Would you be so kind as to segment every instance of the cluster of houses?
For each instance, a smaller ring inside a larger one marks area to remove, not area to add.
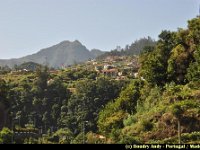
[[[118,80],[122,80],[127,78],[128,77],[138,78],[138,70],[140,66],[139,65],[138,57],[136,56],[107,56],[105,59],[101,60],[91,60],[86,63],[86,69],[90,70],[94,70],[100,75],[106,77],[112,78]],[[28,73],[31,71],[27,69],[22,69],[20,70],[12,71],[11,74],[17,75],[23,73]],[[59,70],[50,70],[50,73],[53,74],[58,74],[59,72]],[[77,66],[73,66],[76,68],[71,67],[71,69],[76,69]]]
[[[104,65],[96,65],[95,67],[95,71],[99,73],[100,74],[104,74],[102,75],[106,76],[114,78],[117,77],[118,73],[118,69],[112,65],[106,64]]]
[[[13,70],[12,69],[11,74],[15,74],[15,75],[24,73],[28,73],[32,71],[25,69],[21,69],[19,70]]]
[[[99,74],[104,75],[102,76],[113,78],[117,80],[122,80],[127,78],[127,76],[137,78],[138,74],[139,65],[137,57],[133,57],[121,56],[108,56],[102,61],[91,60],[89,63],[91,63],[94,67],[96,72]]]

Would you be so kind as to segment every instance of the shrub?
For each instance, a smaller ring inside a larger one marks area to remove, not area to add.
[[[124,126],[130,126],[132,124],[137,122],[137,120],[133,115],[129,115],[131,116],[127,116],[129,117],[123,121]]]
[[[11,144],[12,142],[13,132],[11,130],[7,128],[3,128],[3,129],[0,133],[0,143],[7,144]]]
[[[87,135],[87,143],[90,144],[102,144],[106,143],[106,137],[105,137],[101,135],[96,134],[91,132],[87,133],[86,137]]]
[[[149,121],[145,120],[143,122],[142,120],[143,131],[151,131],[153,128],[153,123]]]
[[[126,136],[121,136],[120,140],[121,139],[119,142],[121,144],[141,144],[140,140],[136,137],[128,135],[124,135]]]

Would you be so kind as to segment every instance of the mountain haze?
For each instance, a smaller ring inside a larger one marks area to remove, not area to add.
[[[91,52],[94,57],[97,57],[104,54],[105,52],[102,51],[98,49],[92,49]]]
[[[15,59],[1,59],[0,62],[0,66],[2,66],[9,65],[7,66],[12,67],[16,64],[19,65],[25,62],[33,62],[44,65],[47,65],[51,67],[60,67],[64,65],[64,66],[71,65],[75,63],[83,62],[89,60],[87,59],[91,59],[95,58],[101,54],[103,53],[99,50],[97,52],[99,53],[95,53],[90,51],[83,45],[78,41],[76,40],[72,42],[68,41],[64,41],[58,44],[48,48],[43,49],[36,53],[31,55],[26,56],[21,58]]]

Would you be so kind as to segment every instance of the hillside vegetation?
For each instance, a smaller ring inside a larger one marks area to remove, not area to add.
[[[146,37],[148,38],[142,38],[133,42],[132,44],[124,46],[126,47],[124,48],[122,48],[118,46],[116,49],[109,51],[111,52],[106,52],[103,54],[98,56],[97,59],[104,59],[109,56],[129,56],[138,55],[142,53],[145,49],[145,47],[154,46],[155,46],[156,42],[157,41],[155,41],[150,37]]]
[[[75,65],[61,70],[50,70],[46,67],[41,67],[34,71],[17,73],[8,71],[1,74],[0,89],[1,103],[4,107],[5,112],[9,116],[0,125],[9,128],[4,128],[0,133],[0,143],[50,143],[54,144],[58,143],[63,144],[90,143],[112,143],[116,144],[121,143],[125,144],[130,143],[169,143],[173,144],[182,143],[196,143],[200,144],[200,18],[194,18],[188,22],[188,29],[179,29],[175,32],[167,31],[162,31],[156,44],[145,46],[139,57],[139,69],[132,64],[125,72],[121,71],[126,67],[124,62],[131,60],[135,62],[135,58],[124,56],[122,59],[121,56],[112,62],[118,64],[115,66],[110,64],[109,68],[106,63],[113,63],[102,60]],[[112,74],[108,76],[109,71],[118,70],[123,75]],[[104,69],[100,70],[94,69],[101,64],[104,64]],[[29,134],[15,134],[21,132],[29,132]],[[133,75],[133,69],[137,75]]]
[[[159,39],[157,43],[154,47],[146,47],[144,52],[140,55],[140,60],[141,66],[139,70],[139,74],[142,80],[135,80],[124,90],[123,90],[118,98],[108,104],[100,113],[98,123],[99,131],[106,136],[110,137],[114,142],[121,143],[132,143],[136,142],[141,143],[177,143],[178,128],[176,124],[180,123],[181,129],[181,133],[184,133],[183,140],[182,142],[191,143],[200,143],[200,103],[199,99],[200,77],[199,75],[200,67],[200,18],[194,18],[188,22],[188,29],[180,29],[176,32],[164,31],[159,35]]]

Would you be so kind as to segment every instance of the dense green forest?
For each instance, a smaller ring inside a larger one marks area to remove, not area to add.
[[[86,64],[81,64],[62,70],[50,70],[46,67],[39,66],[36,71],[22,72],[11,72],[6,68],[1,68],[0,93],[0,112],[2,112],[0,119],[3,120],[0,124],[0,143],[24,143],[29,144],[33,143],[40,144],[49,143],[56,144],[99,143],[116,144],[121,143],[125,144],[130,143],[189,143],[187,144],[196,143],[200,144],[200,35],[200,18],[197,17],[189,21],[187,29],[179,29],[175,32],[165,30],[160,33],[158,41],[148,46],[144,47],[142,52],[139,55],[139,68],[137,77],[129,77],[123,80],[116,80],[112,78],[101,75]]]
[[[138,40],[137,40],[131,44],[130,45],[126,45],[125,48],[121,48],[120,46],[117,46],[117,48],[113,50],[112,50],[109,52],[107,52],[97,57],[97,59],[102,59],[107,57],[108,56],[126,56],[137,55],[141,54],[146,46],[155,46],[156,42],[157,41],[155,41],[150,37],[146,37],[148,38],[142,38]]]

